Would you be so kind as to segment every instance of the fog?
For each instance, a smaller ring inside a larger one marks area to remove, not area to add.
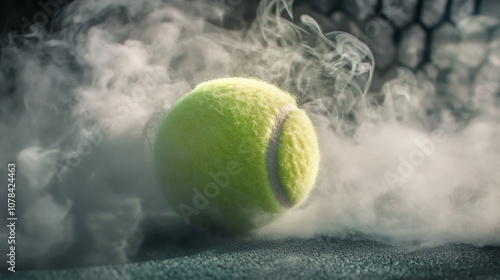
[[[459,56],[466,63],[474,58],[474,53],[492,49],[486,62],[472,80],[464,78],[458,68],[452,80],[434,82],[431,68],[414,73],[405,67],[378,89],[371,87],[376,62],[370,49],[352,35],[340,32],[324,33],[310,16],[287,20],[293,15],[290,1],[261,1],[255,21],[247,28],[226,28],[225,15],[242,3],[230,0],[231,5],[219,2],[139,0],[75,1],[58,16],[49,30],[34,25],[26,36],[10,34],[3,39],[0,63],[0,160],[2,167],[13,161],[17,162],[18,246],[19,260],[41,268],[61,261],[76,264],[121,263],[136,253],[143,239],[143,222],[151,217],[172,218],[172,208],[163,201],[151,168],[151,140],[157,125],[172,104],[201,81],[226,76],[253,76],[272,82],[300,97],[300,105],[311,117],[318,133],[322,158],[316,186],[305,203],[291,210],[278,221],[253,233],[252,238],[314,237],[320,235],[344,236],[356,232],[375,239],[416,242],[428,246],[457,242],[479,245],[500,244],[500,121],[498,92],[500,81],[494,74],[500,70],[498,47],[494,42],[487,46],[466,42],[470,56]],[[443,61],[464,51],[451,44],[442,51]],[[474,85],[473,96],[463,92],[464,83]],[[185,227],[181,223],[172,223],[172,227]],[[0,191],[5,198],[6,189]]]

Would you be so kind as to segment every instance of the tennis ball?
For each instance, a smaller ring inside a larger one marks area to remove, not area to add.
[[[298,108],[293,96],[273,85],[259,80],[248,78],[222,78],[201,83],[194,89],[176,102],[158,128],[154,146],[154,164],[159,183],[168,201],[188,223],[194,222],[210,228],[231,232],[242,232],[254,229],[272,221],[287,209],[304,201],[314,184],[318,169],[320,158],[316,133],[310,120],[304,111]]]

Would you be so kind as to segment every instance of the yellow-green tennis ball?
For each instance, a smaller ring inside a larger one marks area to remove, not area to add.
[[[320,156],[317,137],[313,125],[304,111],[297,107],[297,102],[293,96],[273,85],[259,80],[246,78],[223,78],[202,83],[179,100],[171,109],[159,127],[154,146],[154,163],[159,182],[168,202],[177,210],[187,223],[194,222],[209,227],[231,232],[240,232],[254,229],[271,221],[285,210],[304,201],[313,186],[317,175]]]

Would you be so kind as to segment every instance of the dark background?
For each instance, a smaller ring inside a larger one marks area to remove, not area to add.
[[[139,253],[129,264],[121,265],[52,270],[36,270],[0,275],[9,279],[191,279],[211,278],[216,279],[231,277],[259,279],[361,278],[475,278],[500,279],[500,247],[476,247],[468,245],[454,244],[428,248],[409,243],[401,244],[389,243],[383,240],[371,241],[361,236],[330,237],[321,236],[310,239],[260,240],[243,237],[230,237],[194,232],[181,226],[180,232],[172,233],[170,221],[163,221],[164,227],[146,228],[145,240]],[[372,12],[365,15],[353,0],[296,1],[294,12],[298,15],[306,13],[314,17],[326,32],[339,30],[351,33],[368,43],[374,53],[377,62],[376,75],[372,88],[377,89],[383,81],[393,76],[397,67],[405,66],[415,71],[425,71],[425,66],[433,61],[431,47],[437,31],[444,23],[456,27],[459,20],[472,15],[484,15],[500,17],[500,1],[492,0],[462,1],[443,1],[443,10],[433,19],[423,19],[423,12],[427,1],[417,1],[406,17],[401,20],[391,18],[383,14],[383,1],[373,1]],[[17,35],[28,32],[30,23],[38,23],[50,32],[54,29],[52,22],[71,0],[46,1],[16,0],[2,0],[0,4],[0,31],[2,40],[10,40]],[[415,61],[408,61],[398,52],[409,29],[417,24],[425,33],[422,43],[423,55]],[[237,6],[233,14],[229,14],[223,24],[228,28],[243,28],[254,18],[257,1],[251,0]],[[379,18],[386,26],[383,36],[377,36],[377,40],[364,40],[363,31],[369,22]],[[459,14],[456,7],[465,1],[469,7]],[[451,72],[447,69],[440,69],[439,74],[444,80]],[[469,67],[470,75],[474,75],[478,67]]]
[[[320,25],[324,32],[337,31],[343,31],[353,34],[370,47],[376,60],[376,69],[371,91],[379,91],[385,80],[395,77],[397,68],[401,66],[407,67],[414,71],[425,71],[426,66],[432,64],[432,45],[437,40],[455,42],[469,38],[462,38],[458,31],[459,22],[471,16],[485,16],[500,19],[500,1],[494,0],[367,0],[360,1],[344,0],[300,0],[294,2],[294,21],[298,23],[301,14],[311,15]],[[46,29],[49,33],[59,27],[53,22],[57,17],[72,0],[5,0],[0,3],[0,36],[5,40],[7,34],[24,34],[28,32],[30,24],[35,24]],[[241,29],[246,27],[255,17],[258,0],[225,0],[225,4],[230,7],[232,12],[227,14],[224,23],[225,27],[231,29]],[[424,32],[424,38],[419,41],[423,50],[421,56],[410,61],[406,58],[402,57],[399,51],[408,47],[404,43],[406,37],[412,37],[411,29],[416,26]],[[443,37],[439,30],[446,25],[452,26],[457,33]],[[447,80],[448,76],[454,74],[448,69],[439,69],[439,80]],[[386,12],[392,7],[397,9],[401,7],[404,12],[396,17]],[[433,9],[432,5],[439,6],[439,10],[429,16],[428,9]],[[480,66],[470,68],[471,77],[475,74]],[[373,31],[373,22],[381,29]],[[489,41],[497,27],[491,29]],[[378,32],[371,36],[370,32]]]

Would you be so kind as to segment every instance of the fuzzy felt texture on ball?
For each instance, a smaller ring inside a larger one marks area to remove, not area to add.
[[[304,201],[314,184],[319,164],[319,153],[317,137],[311,121],[304,111],[297,107],[297,102],[293,96],[273,85],[259,80],[247,78],[223,78],[202,83],[179,100],[171,109],[159,127],[154,146],[154,163],[159,182],[169,204],[179,212],[186,222],[195,222],[207,227],[220,229],[231,232],[242,232],[262,226],[279,216],[283,211]]]

